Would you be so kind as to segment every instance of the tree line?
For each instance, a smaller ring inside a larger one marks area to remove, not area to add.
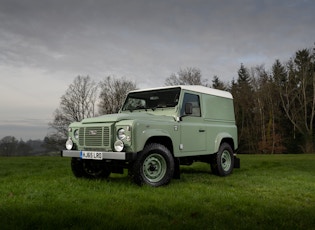
[[[188,67],[170,75],[165,81],[165,86],[176,85],[202,85],[231,92],[234,98],[234,105],[236,121],[238,127],[239,153],[260,153],[264,154],[285,153],[314,153],[314,146],[315,90],[315,48],[306,48],[297,51],[286,61],[275,60],[271,68],[267,70],[263,64],[252,67],[246,67],[242,62],[237,72],[237,77],[230,82],[222,82],[218,76],[213,76],[211,81],[203,76],[200,69],[193,67]],[[62,149],[67,138],[67,127],[71,122],[80,121],[85,118],[118,112],[128,91],[137,89],[136,83],[125,78],[116,78],[109,76],[97,83],[88,76],[77,76],[61,98],[59,107],[55,110],[53,121],[49,124],[53,131],[45,137],[44,142],[47,149]]]
[[[189,68],[185,70],[180,70],[178,74],[174,74],[166,80],[165,85],[171,85],[182,84],[203,85],[214,88],[230,91],[234,97],[234,101],[236,121],[238,127],[239,153],[262,153],[266,154],[281,153],[314,153],[314,130],[315,126],[314,122],[315,114],[315,49],[306,48],[296,51],[288,61],[282,62],[276,59],[269,71],[262,65],[248,68],[243,64],[240,65],[237,78],[227,83],[221,81],[218,76],[214,76],[210,84],[207,79],[202,78],[200,70],[193,68]]]
[[[248,69],[242,63],[238,73],[238,79],[232,81],[229,88],[235,99],[235,108],[237,123],[239,130],[240,151],[251,153],[314,153],[314,127],[315,105],[315,49],[303,49],[297,51],[289,60],[283,63],[279,60],[275,60],[270,70],[266,70],[263,66],[258,66]]]
[[[33,140],[23,141],[22,139],[18,140],[15,137],[11,136],[6,136],[0,140],[0,156],[17,156],[38,155],[51,155],[52,153],[57,151],[56,147],[55,146],[52,150],[51,147],[46,144],[46,138],[43,140]]]
[[[213,76],[211,81],[207,78],[203,77],[200,69],[193,67],[182,69],[166,78],[165,85],[202,85],[231,92],[234,98],[235,115],[238,128],[239,148],[239,153],[262,153],[266,154],[281,153],[314,153],[314,128],[315,106],[315,49],[306,48],[297,51],[286,61],[275,60],[270,70],[261,65],[246,67],[242,62],[237,72],[237,77],[230,82],[222,82],[218,76]],[[98,84],[99,96],[95,96],[96,84],[88,77],[77,77],[61,100],[60,107],[56,113],[55,120],[50,125],[56,129],[60,127],[63,131],[62,136],[66,139],[67,125],[59,126],[59,114],[68,118],[60,120],[68,124],[72,121],[79,121],[85,117],[94,116],[98,104],[98,115],[116,113],[119,109],[128,91],[138,88],[135,83],[124,78],[116,79],[110,76]],[[81,90],[74,90],[81,85],[80,81],[86,81],[87,89],[80,94]]]

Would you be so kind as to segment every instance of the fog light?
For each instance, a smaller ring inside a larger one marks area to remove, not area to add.
[[[117,152],[121,152],[123,150],[124,146],[123,142],[121,140],[117,140],[114,144],[114,147]]]
[[[73,146],[73,142],[70,137],[66,142],[66,148],[67,150],[71,150]]]

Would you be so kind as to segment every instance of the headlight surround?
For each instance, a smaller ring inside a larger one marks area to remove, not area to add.
[[[73,147],[73,142],[71,138],[68,138],[67,142],[66,140],[66,148],[67,150],[71,150]]]
[[[79,130],[77,129],[75,130],[74,131],[73,135],[76,140],[80,139],[79,138]]]
[[[124,129],[122,128],[120,128],[117,132],[117,138],[120,140],[122,140],[126,139],[126,134]]]

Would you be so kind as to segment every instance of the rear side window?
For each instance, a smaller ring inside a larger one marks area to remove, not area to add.
[[[192,113],[191,116],[193,116],[200,117],[201,115],[200,102],[199,95],[197,95],[189,93],[185,93],[184,95],[183,104],[181,110],[181,116],[184,115],[185,115],[185,104],[187,103],[191,103],[193,107]]]

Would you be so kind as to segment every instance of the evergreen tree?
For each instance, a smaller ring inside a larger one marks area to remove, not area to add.
[[[231,87],[231,91],[234,97],[235,111],[236,121],[238,128],[239,151],[245,153],[251,153],[256,152],[257,148],[257,143],[254,142],[254,136],[251,132],[251,127],[254,123],[253,118],[254,118],[253,113],[254,106],[253,99],[253,89],[251,84],[251,80],[248,69],[242,64],[238,72],[238,78],[236,82],[233,81]]]
[[[218,76],[215,75],[213,78],[212,83],[212,88],[222,90],[227,90],[227,86],[224,84],[225,83],[221,81]]]

